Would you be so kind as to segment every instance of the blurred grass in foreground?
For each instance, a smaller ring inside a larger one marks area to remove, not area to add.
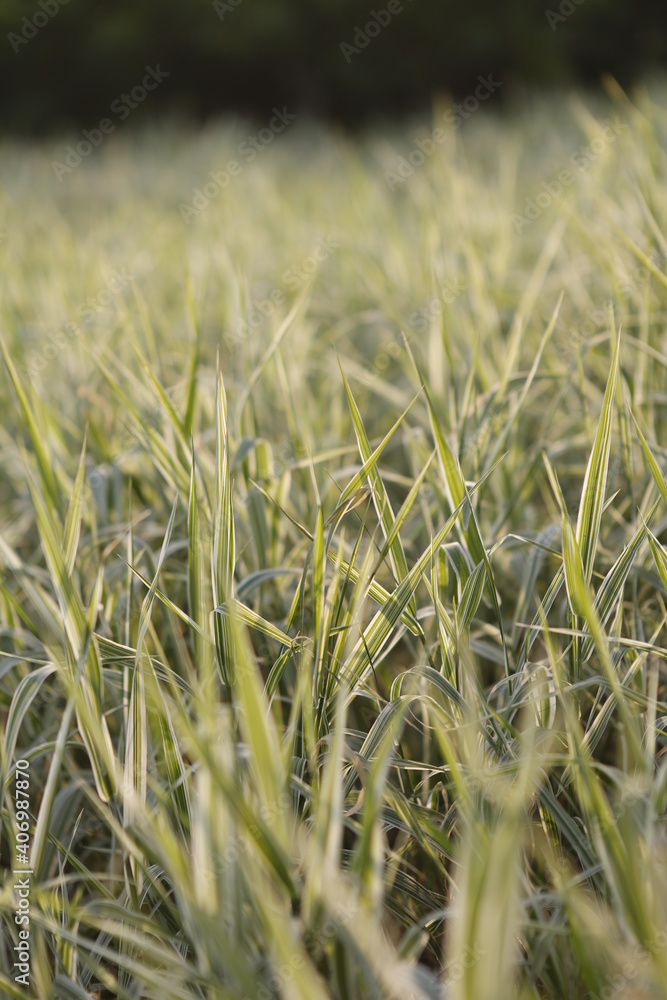
[[[70,143],[4,147],[0,210],[3,349],[0,508],[0,761],[3,782],[0,989],[6,997],[305,998],[667,997],[665,589],[667,585],[667,276],[667,119],[663,90],[628,98],[610,85],[610,104],[588,105],[577,97],[537,105],[503,121],[476,113],[419,164],[414,150],[443,119],[411,134],[371,133],[358,142],[295,123],[215,192],[210,177],[235,159],[248,131],[239,123],[198,133],[155,128],[129,140],[113,135],[58,183],[51,165]],[[15,763],[31,762],[30,987],[15,983]],[[401,160],[414,168],[393,185]]]

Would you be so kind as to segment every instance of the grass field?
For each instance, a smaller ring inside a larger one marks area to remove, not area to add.
[[[174,124],[108,138],[67,172],[53,170],[81,136],[31,145],[3,142],[0,201],[2,313],[0,535],[0,743],[3,886],[0,897],[0,992],[3,997],[228,1000],[595,998],[667,996],[667,692],[665,669],[667,557],[667,112],[664,87],[627,96],[609,82],[607,99],[569,95],[527,103],[500,120],[481,107],[458,129],[443,104],[427,124],[348,137],[296,119],[250,157],[239,151],[251,127],[230,123],[197,132]]]

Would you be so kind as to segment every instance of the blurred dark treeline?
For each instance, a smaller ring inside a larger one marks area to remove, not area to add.
[[[504,83],[503,96],[517,87],[597,82],[606,71],[625,84],[667,63],[666,0],[386,0],[35,0],[1,0],[0,128],[38,133],[69,125],[92,128],[116,99],[141,84],[148,64],[170,75],[140,103],[138,116],[168,111],[202,118],[235,109],[261,118],[276,105],[357,124],[371,116],[408,112],[428,102],[435,90],[463,97],[473,92],[478,75],[492,75]]]

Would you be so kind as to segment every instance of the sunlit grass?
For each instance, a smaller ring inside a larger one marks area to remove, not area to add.
[[[351,140],[298,121],[185,224],[180,210],[229,160],[246,133],[240,124],[191,133],[174,127],[113,139],[58,184],[49,165],[66,143],[5,148],[0,206],[3,348],[0,507],[0,763],[3,779],[0,992],[7,997],[304,998],[667,997],[666,745],[667,429],[667,122],[663,90],[628,98],[609,83],[609,103],[572,98],[540,102],[498,121],[481,111],[392,191],[384,176],[430,127]],[[15,761],[31,762],[30,987],[15,982]],[[566,168],[574,175],[558,194],[536,198]],[[607,120],[621,123],[601,147]]]

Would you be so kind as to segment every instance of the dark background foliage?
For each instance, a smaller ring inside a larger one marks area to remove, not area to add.
[[[526,84],[596,83],[608,71],[625,84],[666,62],[666,0],[403,0],[403,9],[359,53],[342,54],[341,43],[354,44],[355,29],[368,23],[372,11],[385,11],[388,0],[232,0],[237,6],[218,0],[219,14],[210,0],[66,0],[2,0],[0,7],[0,84],[3,95],[0,124],[15,130],[41,132],[63,125],[92,126],[107,113],[111,101],[141,82],[145,66],[159,64],[170,76],[149,98],[137,116],[169,109],[202,118],[232,109],[264,117],[275,104],[356,123],[379,113],[402,113],[424,105],[438,89],[463,97],[474,89],[477,75],[492,73],[504,83],[503,97]]]

